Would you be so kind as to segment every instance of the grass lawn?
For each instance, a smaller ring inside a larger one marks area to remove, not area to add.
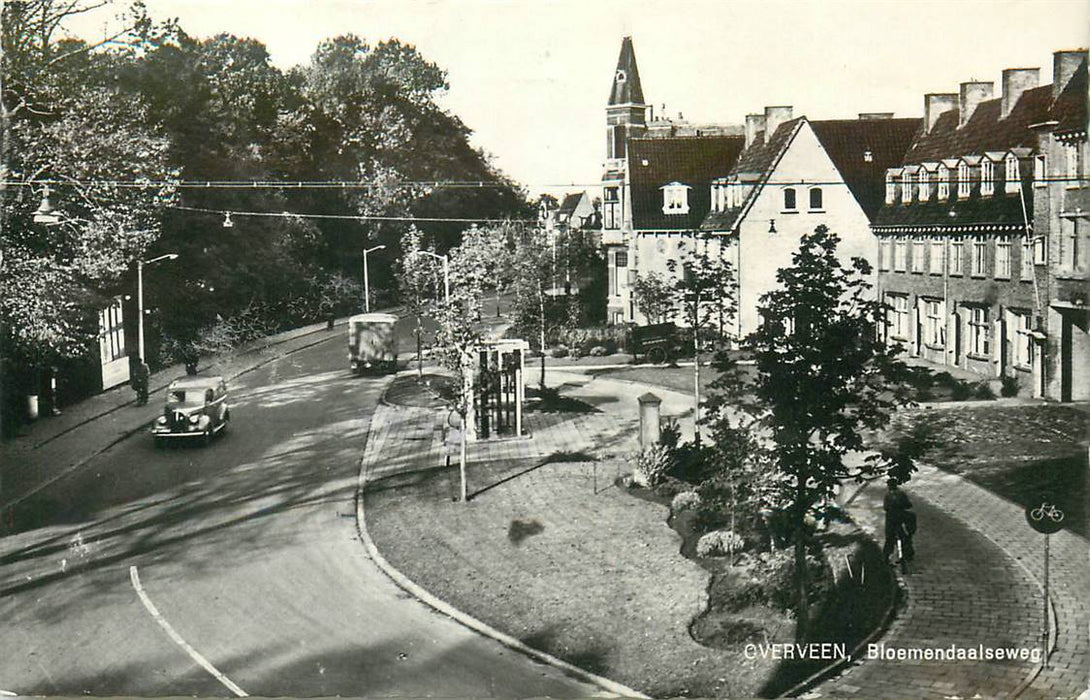
[[[1070,529],[1086,536],[1087,414],[1071,406],[1040,404],[1005,406],[971,406],[905,412],[894,418],[893,431],[904,431],[915,425],[923,425],[931,430],[935,443],[925,454],[924,460],[944,470],[958,474],[1019,505],[1039,504],[1043,499],[1059,504]]]
[[[693,377],[694,371],[692,366],[679,366],[640,364],[624,368],[593,370],[589,373],[606,378],[638,382],[690,394],[693,390]],[[701,391],[705,396],[711,382],[718,376],[718,372],[711,366],[702,365],[700,369],[701,377]],[[743,368],[745,372],[753,368]]]

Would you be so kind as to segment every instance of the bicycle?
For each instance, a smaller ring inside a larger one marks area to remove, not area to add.
[[[1053,504],[1043,503],[1030,512],[1030,517],[1035,521],[1042,521],[1046,516],[1054,522],[1058,523],[1063,521],[1064,517],[1063,511],[1058,508]]]

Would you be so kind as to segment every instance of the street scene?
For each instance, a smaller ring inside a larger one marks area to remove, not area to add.
[[[213,11],[199,0],[7,0],[2,6],[0,281],[0,696],[856,698],[1090,698],[1090,143],[1089,8],[1078,2],[998,3],[601,2],[241,2]],[[942,33],[974,45],[951,56]],[[877,47],[876,27],[897,37]]]

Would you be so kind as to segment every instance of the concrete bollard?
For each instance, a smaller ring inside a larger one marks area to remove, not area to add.
[[[659,397],[649,392],[638,397],[640,416],[640,445],[641,451],[659,442],[661,433],[660,422],[660,409],[662,401]]]

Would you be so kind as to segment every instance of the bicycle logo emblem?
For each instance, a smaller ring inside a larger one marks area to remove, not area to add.
[[[1027,506],[1025,513],[1028,523],[1034,530],[1046,534],[1051,534],[1060,531],[1065,516],[1063,511],[1054,504],[1044,501],[1035,507]]]

